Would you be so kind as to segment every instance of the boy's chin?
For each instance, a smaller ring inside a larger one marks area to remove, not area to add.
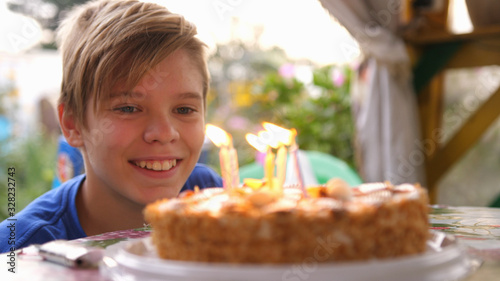
[[[173,189],[166,192],[164,192],[160,194],[147,196],[139,199],[135,201],[141,204],[141,205],[145,205],[150,204],[162,199],[168,199],[177,197],[179,192],[180,192],[180,187],[177,191],[177,189],[173,190]]]

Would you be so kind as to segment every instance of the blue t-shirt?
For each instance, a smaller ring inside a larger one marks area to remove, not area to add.
[[[67,181],[57,188],[51,190],[36,199],[27,206],[20,212],[14,216],[0,223],[0,253],[11,251],[11,247],[18,249],[34,244],[39,244],[58,239],[64,239],[69,240],[81,238],[87,236],[82,227],[79,220],[75,203],[77,193],[85,178],[85,173]],[[218,187],[222,186],[222,181],[218,174],[203,164],[197,164],[181,190],[193,190],[196,185],[200,188],[213,187]]]

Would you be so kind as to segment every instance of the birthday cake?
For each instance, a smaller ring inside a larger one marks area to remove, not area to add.
[[[249,186],[234,188],[215,188],[186,192],[174,199],[164,199],[148,205],[144,211],[145,217],[152,227],[152,240],[160,257],[165,259],[189,261],[235,263],[274,263],[329,262],[393,258],[425,252],[429,233],[428,212],[428,198],[426,190],[418,185],[381,183],[363,184],[357,187],[348,187],[342,180],[332,179],[326,185],[306,188],[272,188]]]

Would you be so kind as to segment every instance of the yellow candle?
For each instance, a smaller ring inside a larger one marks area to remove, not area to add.
[[[288,151],[286,146],[291,144],[292,138],[292,131],[268,122],[263,122],[263,126],[270,135],[272,140],[269,144],[273,147],[278,149],[277,154],[276,166],[277,172],[277,184],[282,188],[284,184],[286,176],[287,156]]]
[[[275,164],[275,156],[273,152],[272,151],[271,147],[268,147],[268,148],[265,159],[264,168],[265,174],[265,178],[267,181],[269,188],[272,189],[273,187],[274,172]]]

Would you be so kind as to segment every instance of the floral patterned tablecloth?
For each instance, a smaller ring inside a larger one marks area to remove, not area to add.
[[[486,261],[495,261],[500,262],[500,208],[457,207],[437,206],[432,206],[430,216],[431,229],[440,231],[454,235],[460,243],[466,245],[470,253]]]
[[[468,252],[484,261],[483,266],[475,273],[464,281],[489,280],[496,280],[490,278],[500,278],[500,208],[465,207],[431,206],[430,219],[431,229],[454,235],[458,238],[458,241],[467,247]],[[18,257],[15,274],[8,272],[6,268],[2,268],[0,274],[0,280],[24,280],[35,281],[39,280],[72,281],[90,280],[95,281],[109,281],[102,277],[97,269],[73,269],[45,261],[36,254],[25,253],[21,252]],[[115,243],[132,239],[148,237],[151,230],[147,227],[108,233],[75,240],[77,242],[87,246],[95,246],[104,248]]]

